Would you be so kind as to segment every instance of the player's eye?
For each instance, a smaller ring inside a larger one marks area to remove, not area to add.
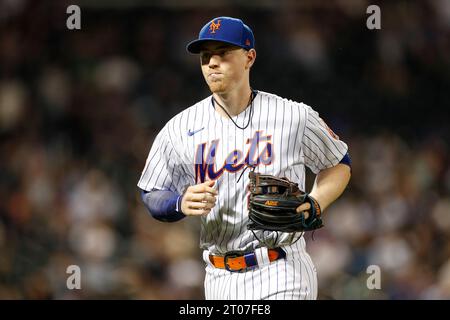
[[[200,53],[202,65],[209,64],[210,60],[212,56],[218,56],[222,58],[223,57],[230,51],[228,50],[222,49],[224,50],[219,50],[212,52],[202,52]]]
[[[211,54],[206,52],[203,52],[200,54],[201,60],[202,65],[206,64],[210,64],[209,63],[211,57]]]

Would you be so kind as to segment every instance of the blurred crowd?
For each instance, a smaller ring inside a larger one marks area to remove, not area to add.
[[[152,6],[92,7],[81,3],[81,30],[67,30],[66,1],[0,1],[0,299],[203,299],[204,268],[199,247],[199,221],[190,218],[168,225],[154,220],[141,203],[136,185],[155,135],[172,116],[209,94],[200,72],[198,58],[185,53],[185,44],[196,36],[201,26],[213,16],[226,15],[241,17],[255,32],[258,57],[251,76],[253,87],[312,105],[349,147],[353,162],[351,183],[345,193],[325,214],[325,227],[306,239],[308,249],[318,270],[320,299],[450,299],[450,151],[449,147],[450,55],[450,2],[445,0],[381,2],[381,30],[367,30],[366,23],[368,2],[363,0],[314,2],[265,2],[266,6],[220,7],[211,5],[178,7]],[[81,269],[81,290],[67,289],[68,269],[73,264]],[[381,288],[371,290],[367,288],[368,266],[379,266],[381,273]]]

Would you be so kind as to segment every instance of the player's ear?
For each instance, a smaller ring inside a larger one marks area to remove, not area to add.
[[[250,68],[254,63],[256,58],[256,51],[255,49],[251,49],[247,51],[246,50],[247,56],[247,58],[246,69]]]

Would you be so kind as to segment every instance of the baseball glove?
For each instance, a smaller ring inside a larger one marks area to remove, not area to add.
[[[286,178],[280,178],[270,175],[265,175],[251,171],[249,174],[250,181],[249,188],[250,193],[249,200],[249,220],[248,229],[253,230],[282,231],[280,232],[296,232],[311,231],[322,227],[321,210],[317,201],[312,197],[298,188],[298,184],[291,181]],[[310,203],[311,207],[308,211],[310,215],[305,219],[304,214],[296,212],[296,208],[306,202]]]

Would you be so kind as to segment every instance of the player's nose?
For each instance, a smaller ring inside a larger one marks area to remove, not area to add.
[[[211,55],[210,59],[209,60],[209,67],[212,68],[218,67],[220,63],[220,57],[217,55]]]

